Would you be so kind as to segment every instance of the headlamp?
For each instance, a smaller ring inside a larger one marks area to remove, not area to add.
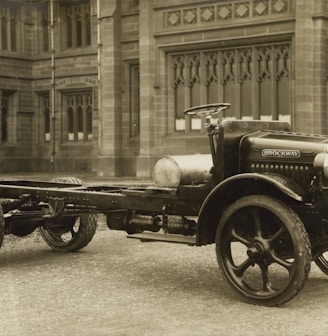
[[[314,168],[323,173],[323,174],[327,179],[328,177],[328,154],[326,153],[320,153],[316,155],[314,159]]]

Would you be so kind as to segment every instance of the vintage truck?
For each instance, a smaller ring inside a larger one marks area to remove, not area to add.
[[[290,124],[277,121],[256,121],[228,120],[221,117],[221,112],[228,108],[230,104],[218,103],[189,108],[185,112],[188,118],[199,117],[206,122],[211,154],[164,157],[158,161],[154,166],[153,184],[136,186],[84,184],[77,178],[56,179],[51,182],[8,179],[0,180],[0,244],[7,233],[22,236],[32,233],[37,227],[48,245],[55,250],[66,252],[76,251],[86,246],[91,240],[96,230],[97,214],[104,214],[109,229],[126,231],[128,237],[144,241],[153,240],[187,244],[200,246],[215,243],[217,261],[224,277],[235,291],[247,302],[267,306],[279,306],[295,297],[305,284],[313,261],[328,275],[328,177],[328,137],[290,132]]]

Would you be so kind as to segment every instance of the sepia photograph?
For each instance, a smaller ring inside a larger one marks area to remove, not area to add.
[[[322,336],[328,333],[328,320],[323,313],[328,297],[328,3],[324,0],[0,0],[0,289],[0,336],[279,336]]]

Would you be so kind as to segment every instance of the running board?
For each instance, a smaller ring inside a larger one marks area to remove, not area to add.
[[[127,235],[127,238],[131,238],[138,239],[144,242],[153,241],[164,242],[175,243],[186,244],[192,246],[196,245],[196,240],[195,236],[187,236],[171,234],[151,233],[138,233],[134,234],[131,234]]]

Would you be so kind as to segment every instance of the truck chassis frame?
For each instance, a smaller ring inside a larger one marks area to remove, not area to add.
[[[303,287],[308,277],[311,262],[315,261],[321,270],[328,275],[328,237],[327,190],[328,158],[324,151],[315,156],[311,172],[310,189],[306,190],[290,177],[278,172],[286,170],[294,172],[295,167],[287,168],[274,165],[263,165],[268,171],[264,173],[241,168],[241,160],[246,160],[243,151],[247,152],[247,141],[242,141],[247,137],[258,137],[259,144],[266,140],[265,135],[271,135],[275,144],[278,137],[298,137],[289,132],[284,122],[235,122],[230,129],[224,130],[219,119],[216,124],[208,123],[207,128],[213,166],[210,171],[210,177],[202,182],[163,186],[152,184],[130,186],[86,184],[74,177],[58,178],[50,182],[10,179],[0,180],[0,247],[5,234],[26,235],[38,228],[46,243],[55,250],[62,252],[73,252],[86,246],[92,239],[96,231],[97,217],[100,213],[105,215],[109,229],[126,231],[129,237],[145,241],[154,240],[200,246],[215,243],[217,260],[224,277],[245,302],[268,306],[278,306],[294,298]],[[187,109],[184,113],[208,119],[213,115],[220,113],[231,105],[227,104],[211,104]],[[297,148],[287,152],[297,156],[300,152]],[[298,177],[304,172],[308,175],[309,168],[296,172]],[[314,138],[305,146],[307,154],[312,143]],[[250,158],[257,154],[256,150],[250,150]],[[327,148],[319,143],[315,148]],[[271,153],[286,153],[269,149]],[[258,169],[255,163],[251,168]]]

